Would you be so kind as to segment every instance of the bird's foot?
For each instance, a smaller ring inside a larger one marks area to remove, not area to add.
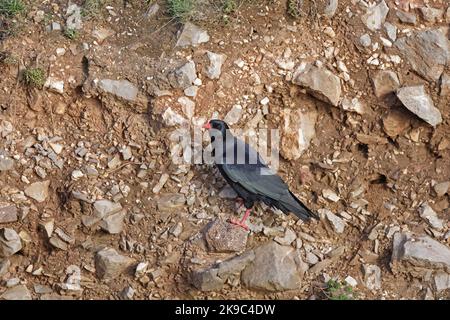
[[[229,221],[230,223],[241,227],[247,231],[249,231],[249,228],[243,221],[234,219],[230,219]]]

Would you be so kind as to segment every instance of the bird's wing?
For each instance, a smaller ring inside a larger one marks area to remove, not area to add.
[[[246,143],[241,140],[236,138],[232,146],[227,146],[226,149],[229,156],[232,147],[234,151],[234,157],[232,156],[225,160],[222,166],[223,170],[231,180],[241,185],[250,192],[271,198],[275,200],[280,200],[281,197],[289,193],[288,187],[283,180],[268,167],[265,164],[257,152]],[[239,154],[243,147],[245,151],[245,162]]]

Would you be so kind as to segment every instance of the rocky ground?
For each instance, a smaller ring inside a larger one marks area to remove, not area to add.
[[[450,9],[447,0],[233,1],[232,10],[203,0],[200,11],[183,24],[170,17],[165,1],[61,1],[42,2],[26,1],[25,11],[17,16],[0,15],[1,30],[0,62],[0,299],[322,299],[333,298],[329,283],[340,283],[348,289],[342,298],[371,299],[449,299],[450,282],[450,52],[449,35]],[[234,128],[253,136],[261,128],[280,128],[281,134],[279,173],[298,197],[322,218],[307,224],[260,205],[252,211],[249,233],[226,222],[240,214],[231,189],[211,165],[174,163],[171,156],[181,153],[175,129],[193,130],[212,117],[225,119]],[[46,75],[42,86],[28,79],[30,68],[41,68]]]

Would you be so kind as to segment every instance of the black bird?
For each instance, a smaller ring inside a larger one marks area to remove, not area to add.
[[[213,147],[213,153],[215,164],[225,179],[243,201],[243,204],[247,209],[241,221],[232,220],[231,222],[242,227],[248,231],[248,228],[245,223],[255,202],[260,201],[273,208],[277,208],[286,214],[292,212],[302,220],[307,221],[311,218],[319,219],[317,215],[309,210],[289,189],[286,183],[267,166],[262,159],[259,154],[246,143],[232,135],[227,124],[223,121],[219,120],[211,120],[202,127],[209,130]]]

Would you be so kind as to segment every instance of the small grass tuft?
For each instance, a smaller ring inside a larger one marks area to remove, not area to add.
[[[192,19],[194,12],[193,14],[194,8],[194,0],[167,0],[167,4],[169,12],[170,15],[174,18],[182,22],[188,21]]]
[[[82,16],[88,19],[97,17],[100,13],[103,5],[104,0],[85,0],[82,6],[82,8],[81,12]]]
[[[235,0],[224,0],[222,5],[222,9],[223,13],[227,15],[232,13],[236,11],[237,7],[237,4]]]
[[[32,87],[41,88],[42,88],[45,83],[45,71],[41,68],[27,68],[23,73],[23,78],[26,84]]]
[[[12,65],[17,63],[19,59],[10,53],[5,51],[1,51],[3,52],[0,52],[0,64],[8,65]]]
[[[299,18],[301,15],[301,8],[303,1],[304,0],[288,0],[288,8],[287,10],[289,15],[293,17],[294,18]]]
[[[25,6],[21,0],[0,0],[0,15],[2,15],[6,17],[11,18],[21,13],[25,10]]]
[[[354,300],[356,296],[356,293],[354,292],[352,287],[345,283],[334,280],[329,280],[326,284],[327,286],[324,292],[324,293],[329,300]]]
[[[68,28],[64,30],[64,36],[71,40],[75,40],[78,36],[78,31],[76,29]]]

